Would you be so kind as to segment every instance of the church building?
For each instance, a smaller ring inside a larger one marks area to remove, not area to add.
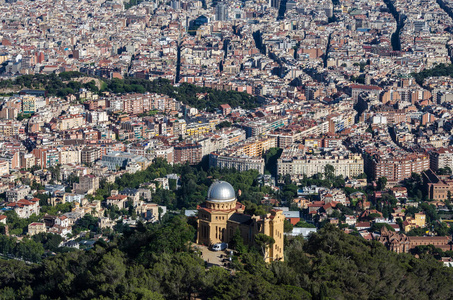
[[[252,216],[244,214],[245,206],[237,201],[234,189],[228,182],[222,181],[217,181],[210,186],[206,202],[198,207],[198,219],[197,244],[210,245],[223,242],[230,243],[238,228],[246,245],[255,245],[255,234],[262,233],[274,238],[275,243],[268,247],[265,259],[268,262],[276,260],[284,260],[283,252],[284,244],[283,240],[284,230],[284,216],[281,210],[272,210],[267,215],[259,216]]]

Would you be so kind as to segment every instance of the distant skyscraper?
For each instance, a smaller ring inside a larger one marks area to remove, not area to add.
[[[224,21],[228,20],[228,9],[227,5],[222,2],[220,2],[216,5],[215,16],[217,21]]]

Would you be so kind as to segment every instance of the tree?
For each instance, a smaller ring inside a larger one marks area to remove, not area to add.
[[[439,175],[452,175],[452,171],[450,167],[447,166],[443,168],[439,168],[436,173]]]
[[[335,170],[334,166],[333,166],[329,164],[327,164],[324,169],[324,174],[326,179],[331,180],[335,177]]]
[[[291,222],[286,219],[284,221],[284,231],[285,233],[290,232],[292,231],[294,226],[291,223]]]
[[[296,223],[295,227],[302,228],[316,228],[316,226],[312,224],[308,223],[304,221],[298,221],[300,222]]]
[[[262,233],[257,233],[259,234],[256,234],[254,239],[256,244],[260,247],[261,252],[264,258],[264,260],[267,260],[269,258],[267,252],[268,248],[274,244],[275,242],[275,240],[271,237],[267,235]]]
[[[388,224],[384,223],[373,223],[369,231],[372,232],[380,232],[383,227],[385,227],[390,231],[395,231],[395,229]]]
[[[32,240],[33,240],[38,243],[42,244],[45,250],[49,250],[55,252],[59,250],[59,246],[63,238],[59,235],[54,234],[50,233],[39,233],[39,234],[32,236]]]
[[[241,255],[247,252],[248,248],[245,244],[240,231],[238,227],[235,232],[232,240],[230,244],[230,248],[231,247],[238,252],[239,255]]]
[[[276,175],[277,167],[277,161],[280,157],[283,151],[283,149],[279,148],[270,148],[264,155],[265,163],[265,167],[266,171],[273,175]]]
[[[386,186],[387,182],[387,178],[383,176],[378,178],[377,186],[378,190],[384,190]]]
[[[74,228],[76,231],[89,230],[95,232],[98,230],[98,218],[94,217],[93,216],[89,214],[84,214],[86,215],[79,220],[78,220]]]
[[[219,130],[223,128],[228,128],[232,126],[231,122],[227,121],[224,121],[220,122],[220,123],[216,125],[216,129]]]

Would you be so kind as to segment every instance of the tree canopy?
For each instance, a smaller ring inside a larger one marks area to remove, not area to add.
[[[19,89],[25,88],[30,89],[42,89],[47,91],[51,95],[62,97],[77,93],[80,88],[84,88],[94,93],[110,92],[118,94],[129,93],[143,93],[147,92],[163,94],[176,99],[182,103],[201,110],[214,111],[219,108],[221,104],[229,104],[232,108],[240,107],[247,109],[252,109],[258,107],[259,103],[257,98],[244,92],[218,90],[204,87],[200,87],[186,83],[176,86],[172,85],[171,81],[160,78],[152,81],[138,78],[112,79],[96,78],[101,81],[101,89],[100,90],[93,79],[85,84],[72,79],[88,76],[86,74],[75,72],[61,72],[63,73],[44,75],[45,74],[25,75],[19,76],[14,79],[0,80],[0,88],[8,88],[15,87]],[[205,95],[200,98],[199,95]]]
[[[259,252],[245,249],[234,260],[235,272],[230,274],[227,270],[216,266],[208,268],[190,244],[194,237],[194,230],[183,217],[177,216],[165,224],[138,225],[137,228],[126,231],[123,236],[108,243],[96,243],[92,250],[63,253],[44,259],[42,263],[29,265],[17,260],[0,260],[0,295],[5,299],[186,299],[194,298],[205,299],[417,299],[449,299],[453,297],[453,270],[445,267],[431,255],[423,255],[428,252],[439,253],[438,249],[431,247],[421,247],[415,250],[422,256],[418,259],[409,254],[398,254],[388,251],[382,244],[346,234],[329,224],[306,240],[297,237],[286,241],[285,261],[266,264]],[[237,238],[236,245],[242,248],[241,240]]]

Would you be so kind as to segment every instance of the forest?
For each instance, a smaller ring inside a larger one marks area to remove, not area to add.
[[[20,261],[0,260],[0,294],[2,299],[218,299],[453,299],[453,270],[445,267],[431,256],[422,254],[418,259],[408,254],[398,254],[388,251],[383,245],[346,234],[333,226],[327,225],[317,233],[312,235],[306,240],[295,238],[285,241],[285,261],[266,264],[257,249],[244,247],[240,240],[235,241],[236,252],[231,270],[215,266],[207,268],[204,262],[191,244],[195,237],[195,228],[183,217],[177,216],[163,224],[142,224],[107,242],[99,240],[91,250],[62,253],[44,260],[39,264],[27,264]]]
[[[163,94],[174,98],[182,103],[201,110],[214,111],[222,104],[229,104],[232,108],[240,107],[247,109],[252,109],[259,106],[257,98],[248,94],[243,92],[218,90],[209,88],[201,87],[186,83],[176,86],[172,85],[171,81],[164,79],[157,79],[153,81],[135,78],[115,79],[96,78],[101,80],[101,89],[97,86],[94,80],[86,83],[82,83],[73,79],[87,76],[85,74],[77,72],[63,72],[59,74],[42,75],[44,74],[28,75],[17,76],[14,80],[10,79],[0,81],[0,88],[31,89],[37,89],[46,90],[48,94],[53,96],[64,97],[71,94],[76,94],[82,88],[101,95],[104,92],[110,92],[118,94],[129,93],[143,93],[147,92]],[[203,97],[198,97],[197,94],[203,94]]]

